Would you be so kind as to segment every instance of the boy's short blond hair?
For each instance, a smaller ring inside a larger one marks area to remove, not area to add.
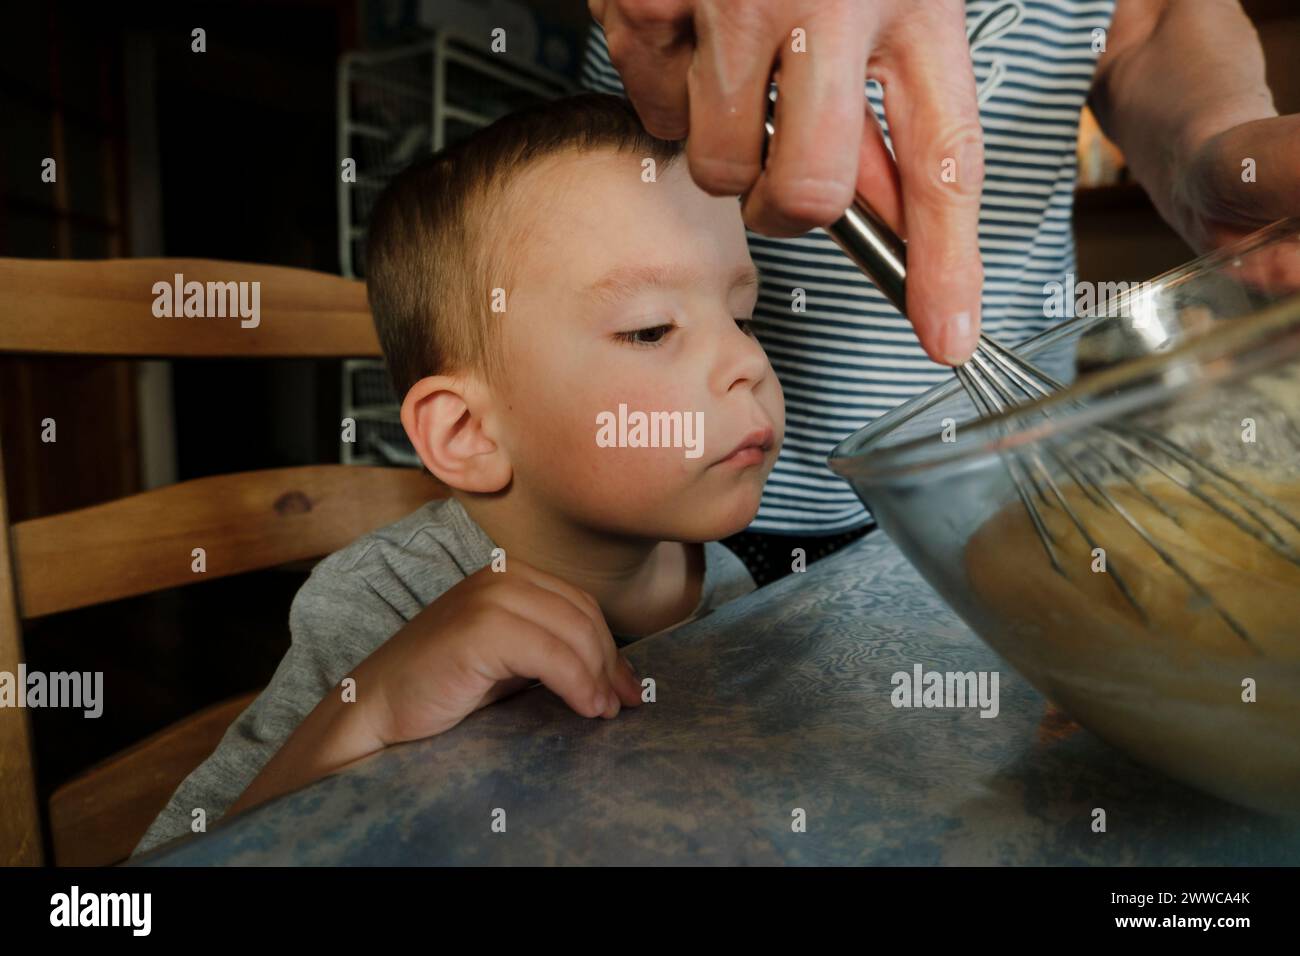
[[[516,252],[529,211],[508,188],[525,171],[544,158],[568,152],[612,150],[655,159],[660,173],[682,153],[682,142],[661,140],[647,133],[627,99],[610,94],[586,93],[535,104],[503,117],[464,140],[407,168],[388,185],[376,204],[367,235],[366,284],[374,322],[399,402],[416,382],[429,375],[477,372],[490,381],[502,373],[491,307],[492,288],[504,288],[508,302],[512,280],[511,253]]]

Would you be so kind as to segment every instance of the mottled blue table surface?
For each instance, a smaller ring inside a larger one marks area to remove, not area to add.
[[[321,781],[138,859],[151,865],[418,864],[1294,864],[1300,861],[1300,827],[1206,797],[1136,764],[1060,714],[977,638],[922,580],[884,535],[875,531],[852,546],[680,629],[633,644],[627,652],[643,677],[654,678],[657,700],[609,721],[583,719],[541,687],[485,709],[442,736],[387,749]],[[919,664],[929,671],[999,671],[999,714],[983,719],[976,708],[910,709],[893,707],[891,675]],[[1106,811],[1106,833],[1093,832],[1093,808]],[[796,831],[800,809],[807,829]]]

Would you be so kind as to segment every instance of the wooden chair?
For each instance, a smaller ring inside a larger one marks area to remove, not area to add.
[[[16,675],[23,656],[20,622],[57,612],[324,555],[446,493],[435,480],[417,470],[334,465],[264,470],[193,480],[66,513],[9,524],[0,452],[0,626],[0,669]],[[0,259],[0,352],[147,357],[323,357],[378,356],[380,352],[361,283],[305,270],[205,260],[52,261]],[[201,711],[104,762],[59,788],[50,799],[49,823],[56,864],[99,865],[124,860],[183,778],[214,750],[223,733],[254,696],[247,695]],[[5,706],[0,714],[0,865],[40,864],[43,856],[27,710]],[[154,315],[154,283],[171,281],[178,272],[188,281],[260,282],[260,325],[242,329],[239,318],[159,318]],[[206,574],[193,572],[191,552],[197,545],[206,549]]]

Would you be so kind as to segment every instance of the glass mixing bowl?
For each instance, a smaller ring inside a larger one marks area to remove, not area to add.
[[[849,480],[878,523],[934,588],[993,649],[1078,722],[1130,755],[1206,792],[1267,812],[1300,816],[1300,220],[1281,221],[1221,251],[1133,287],[1064,290],[1045,288],[1044,299],[1081,301],[1083,311],[1013,349],[1063,386],[1044,399],[982,419],[956,378],[895,409],[841,442],[828,460],[833,471]]]

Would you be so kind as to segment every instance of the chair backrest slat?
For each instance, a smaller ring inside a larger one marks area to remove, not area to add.
[[[327,554],[371,530],[392,522],[448,492],[437,480],[415,469],[325,465],[237,473],[192,480],[83,509],[21,522],[11,526],[19,617],[25,619]],[[195,570],[200,547],[205,570]]]
[[[381,355],[362,282],[305,269],[198,259],[45,260],[0,258],[0,352],[176,357],[375,357]],[[187,300],[204,315],[184,315]],[[256,317],[243,318],[239,309],[251,314],[256,303]],[[172,317],[160,316],[164,305],[171,309]]]

